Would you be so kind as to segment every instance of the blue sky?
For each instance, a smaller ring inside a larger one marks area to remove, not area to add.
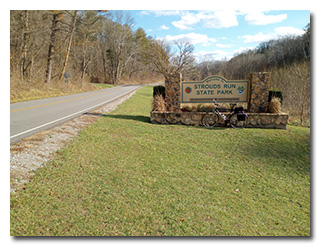
[[[211,59],[220,60],[225,58],[229,59],[238,53],[244,50],[257,47],[260,43],[272,39],[276,39],[284,35],[301,35],[305,27],[310,21],[310,10],[290,10],[260,11],[256,10],[250,11],[229,10],[225,11],[178,10],[129,10],[135,20],[135,30],[139,27],[143,28],[147,34],[155,38],[165,38],[169,41],[173,41],[179,39],[186,39],[195,46],[195,50],[194,54],[198,61],[205,57]]]

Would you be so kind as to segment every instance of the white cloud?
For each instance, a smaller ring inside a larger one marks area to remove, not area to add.
[[[170,28],[165,25],[163,25],[159,28],[162,30],[168,30]]]
[[[257,33],[259,34],[253,35],[246,35],[240,36],[237,38],[242,38],[244,39],[244,43],[257,42],[263,42],[274,38],[276,36],[273,34],[264,34],[261,32]]]
[[[233,54],[238,54],[243,52],[245,51],[252,50],[253,50],[257,47],[240,47],[240,48],[233,51],[235,53]]]
[[[195,53],[194,54],[195,59],[199,62],[203,60],[218,60],[231,59],[233,56],[233,54],[228,53],[222,50],[215,50],[213,51],[202,51]]]
[[[244,43],[257,42],[264,42],[272,39],[276,39],[282,37],[280,36],[293,35],[302,35],[304,32],[304,30],[292,27],[278,27],[277,29],[276,27],[274,33],[264,34],[261,32],[255,35],[246,35],[240,36],[237,38],[242,38],[244,39]]]
[[[149,15],[153,14],[157,17],[161,16],[165,16],[180,15],[182,11],[176,10],[144,10],[139,13],[142,15]]]
[[[236,11],[216,11],[212,14],[205,15],[203,16],[204,24],[203,26],[207,28],[226,28],[234,26],[238,26],[237,15]]]
[[[210,43],[203,43],[202,46],[207,47],[205,46],[210,46],[212,44]]]
[[[217,47],[222,48],[230,48],[231,47],[230,43],[229,45],[225,44],[216,44]]]
[[[217,42],[218,41],[214,38],[209,38],[209,41],[213,42]]]
[[[150,15],[151,14],[150,11],[146,10],[144,10],[138,13],[141,15]]]
[[[182,12],[181,19],[177,21],[172,22],[173,25],[178,28],[184,30],[192,30],[195,25],[200,23],[203,27],[208,28],[225,28],[234,26],[238,26],[237,16],[237,12],[235,11],[201,11],[197,13],[187,12]]]
[[[287,18],[287,14],[273,15],[267,15],[262,12],[252,12],[246,14],[245,19],[249,24],[254,25],[264,25],[281,22]]]
[[[221,56],[229,54],[228,53],[222,50],[215,50],[213,51],[201,51],[197,53],[200,55],[217,55]]]
[[[201,44],[205,46],[207,46],[211,44],[210,42],[215,42],[216,40],[212,38],[208,38],[208,36],[204,34],[200,34],[194,33],[192,31],[192,33],[176,35],[176,36],[167,35],[165,38],[167,40],[172,42],[174,41],[181,40],[185,40],[191,43],[192,44]]]
[[[172,24],[176,27],[180,29],[185,30],[187,29],[192,30],[193,28],[191,27],[200,22],[201,18],[199,14],[194,14],[189,12],[181,16],[181,20],[179,21],[173,21]]]
[[[277,34],[282,36],[287,35],[301,35],[305,33],[305,31],[304,30],[292,27],[279,27],[275,29],[275,31]]]

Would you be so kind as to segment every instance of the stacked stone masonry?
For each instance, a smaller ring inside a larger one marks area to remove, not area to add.
[[[179,74],[170,74],[166,76],[165,85],[165,106],[167,111],[171,112],[175,112],[180,111],[180,97],[181,89],[180,91],[181,83],[181,75]]]
[[[150,113],[150,117],[151,123],[156,124],[179,124],[186,125],[201,126],[201,119],[205,112],[158,112],[154,111]],[[277,114],[267,113],[248,113],[248,117],[249,121],[247,127],[248,128],[260,128],[281,129],[285,129],[289,119],[289,115],[284,113]],[[220,124],[217,126],[224,126],[224,122],[223,119],[220,119]],[[229,115],[226,112],[225,115]]]
[[[248,111],[254,113],[266,113],[268,108],[268,98],[269,94],[270,84],[271,73],[267,72],[256,72],[258,73],[253,73],[249,74],[250,90],[250,95],[248,107]]]

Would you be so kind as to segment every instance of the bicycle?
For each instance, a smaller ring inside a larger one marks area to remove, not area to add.
[[[245,112],[243,107],[237,107],[237,104],[231,104],[231,112],[229,116],[224,115],[224,114],[219,111],[219,105],[214,98],[213,101],[216,106],[216,108],[211,111],[206,112],[203,116],[201,120],[202,125],[207,128],[212,128],[217,125],[220,121],[220,116],[224,121],[226,127],[229,123],[231,127],[238,129],[244,128],[248,123],[248,116]]]

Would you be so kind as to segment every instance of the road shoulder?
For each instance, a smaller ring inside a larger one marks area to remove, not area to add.
[[[92,111],[88,114],[84,114],[74,119],[59,125],[49,130],[42,131],[24,139],[20,142],[16,143],[10,145],[10,191],[14,192],[19,188],[23,188],[25,183],[30,181],[30,180],[34,174],[34,171],[43,166],[47,162],[53,159],[55,153],[60,149],[64,148],[66,144],[76,137],[83,128],[95,122],[100,117],[101,113],[108,113],[117,108],[117,106],[132,96],[139,89],[137,89],[124,96],[113,101],[99,108]]]

